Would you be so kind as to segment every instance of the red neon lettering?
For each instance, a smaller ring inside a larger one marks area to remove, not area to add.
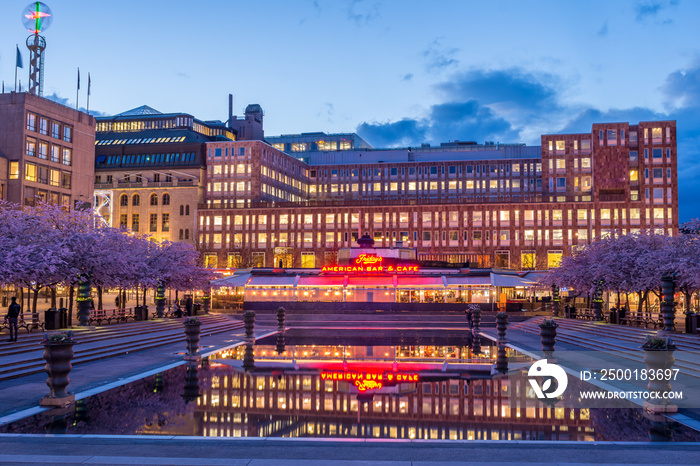
[[[358,256],[355,261],[358,264],[365,265],[370,264],[374,264],[379,263],[383,261],[383,257],[363,253]]]

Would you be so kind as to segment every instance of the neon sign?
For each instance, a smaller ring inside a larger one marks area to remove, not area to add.
[[[338,381],[344,381],[351,382],[357,387],[360,392],[364,392],[370,390],[380,389],[384,386],[390,386],[402,383],[418,382],[420,376],[416,373],[370,372],[351,371],[343,372],[323,371],[321,374],[321,380]]]
[[[355,263],[362,266],[374,265],[383,261],[383,257],[378,256],[371,254],[366,254],[362,253],[355,259]]]

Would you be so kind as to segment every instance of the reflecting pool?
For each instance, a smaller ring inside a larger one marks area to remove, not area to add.
[[[332,335],[297,335],[292,333],[268,336],[253,345],[243,345],[80,401],[68,408],[56,409],[1,427],[2,432],[70,434],[155,434],[233,437],[312,437],[400,439],[624,441],[700,441],[698,432],[637,409],[597,409],[571,408],[555,401],[541,402],[534,396],[527,379],[527,368],[533,361],[508,349],[503,355],[489,340],[467,340],[446,335],[352,337]]]

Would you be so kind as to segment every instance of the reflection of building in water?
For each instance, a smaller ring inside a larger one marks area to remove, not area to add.
[[[362,437],[420,439],[508,440],[529,439],[552,440],[595,440],[589,413],[587,409],[551,408],[530,398],[528,380],[524,375],[508,378],[478,379],[466,380],[467,374],[444,375],[438,381],[434,373],[411,386],[412,393],[374,394],[369,401],[358,401],[358,394],[344,392],[343,382],[322,379],[319,371],[271,370],[261,374],[236,372],[225,366],[212,364],[212,369],[205,375],[203,395],[197,402],[195,418],[200,422],[203,436],[295,437],[306,436],[335,437]]]

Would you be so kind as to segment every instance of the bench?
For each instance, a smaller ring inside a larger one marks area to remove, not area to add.
[[[18,328],[24,328],[29,334],[34,329],[40,329],[44,332],[45,324],[39,320],[39,313],[23,313],[18,316]],[[1,329],[7,328],[9,331],[9,321],[6,316],[0,328]]]
[[[96,323],[100,325],[121,322],[128,322],[129,319],[135,320],[135,316],[132,308],[127,308],[123,309],[90,310],[88,320],[89,324],[94,324]]]

